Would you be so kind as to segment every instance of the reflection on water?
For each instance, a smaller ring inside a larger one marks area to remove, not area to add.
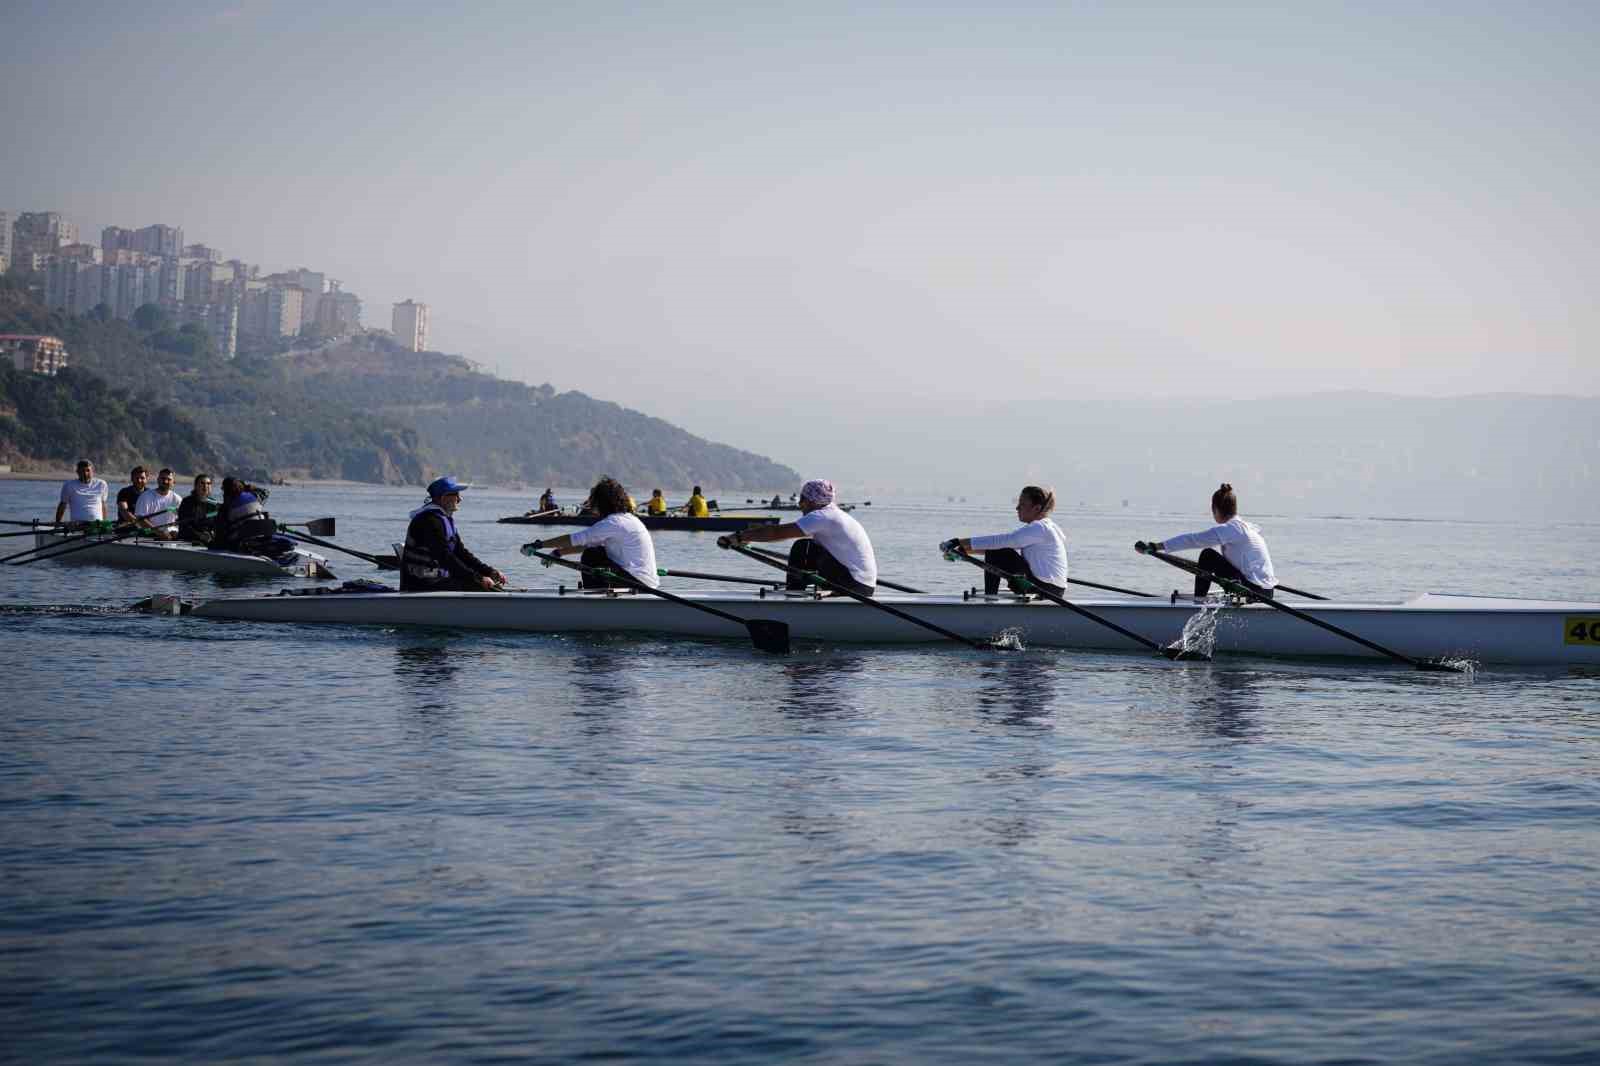
[[[783,685],[778,694],[778,703],[785,715],[795,719],[822,719],[850,717],[859,713],[858,686],[867,682],[866,661],[862,655],[843,651],[816,658],[791,658],[782,664]]]
[[[1044,720],[1048,715],[1062,677],[1061,663],[1055,658],[1032,654],[994,656],[980,664],[977,671],[981,682],[976,692],[978,708],[986,714],[999,714],[998,720],[1004,724],[1048,729],[1050,723]]]
[[[395,648],[395,676],[414,709],[424,713],[443,711],[454,705],[450,686],[460,669],[449,643],[403,643]]]

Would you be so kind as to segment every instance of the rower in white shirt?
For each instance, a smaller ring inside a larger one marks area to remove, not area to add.
[[[136,522],[160,539],[175,539],[177,535],[177,511],[183,501],[173,489],[174,475],[170,468],[163,468],[158,473],[156,486],[143,491],[136,500],[133,510]]]
[[[802,517],[791,523],[750,527],[721,539],[735,545],[800,538],[791,549],[787,565],[794,571],[812,571],[825,580],[863,596],[873,597],[878,578],[875,555],[867,533],[859,522],[836,505],[834,485],[823,478],[804,482],[798,499]],[[806,588],[805,578],[792,573],[786,583],[787,589],[796,590]]]
[[[625,487],[611,477],[602,477],[592,488],[585,506],[602,518],[585,529],[547,541],[533,541],[531,547],[544,549],[559,557],[564,552],[581,551],[579,562],[589,568],[580,581],[580,588],[628,587],[630,580],[654,589],[660,587],[653,542],[647,529],[634,512],[634,504]],[[599,571],[622,571],[626,576],[619,581]]]
[[[94,476],[94,467],[91,461],[81,458],[76,465],[76,478],[63,483],[54,520],[59,526],[66,516],[73,523],[106,520],[109,488],[105,481]]]
[[[1233,486],[1223,482],[1211,498],[1212,515],[1216,524],[1208,529],[1178,535],[1164,541],[1136,542],[1135,549],[1142,554],[1146,549],[1173,552],[1199,547],[1203,549],[1197,561],[1202,572],[1195,575],[1194,594],[1196,599],[1204,598],[1209,591],[1213,576],[1244,582],[1269,599],[1278,583],[1266,543],[1257,526],[1238,517],[1238,502]]]
[[[1029,484],[1020,490],[1016,505],[1017,518],[1022,524],[1015,529],[1005,533],[947,540],[940,547],[946,552],[957,546],[974,554],[983,554],[990,566],[1027,579],[1057,596],[1065,595],[1068,578],[1068,560],[1064,533],[1050,517],[1056,502],[1052,489]],[[992,596],[999,591],[1000,574],[985,570],[985,593]],[[1021,591],[1020,582],[1009,582],[1014,591]]]

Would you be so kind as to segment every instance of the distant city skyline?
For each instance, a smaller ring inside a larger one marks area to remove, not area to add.
[[[239,2],[204,12],[26,1],[10,12],[15,59],[0,72],[0,97],[31,103],[7,114],[0,209],[65,211],[85,229],[164,221],[254,262],[316,264],[380,309],[419,294],[432,306],[430,343],[522,379],[609,398],[807,469],[847,465],[878,426],[928,443],[906,468],[928,469],[940,449],[976,445],[938,435],[950,414],[992,413],[999,448],[1014,401],[1200,396],[1247,399],[1350,387],[1432,396],[1504,391],[1600,395],[1592,279],[1600,273],[1600,133],[1592,120],[1600,7],[1579,3],[1212,6],[975,4],[814,5],[783,11],[704,3],[570,8],[487,5],[449,12],[409,0],[363,10]]]

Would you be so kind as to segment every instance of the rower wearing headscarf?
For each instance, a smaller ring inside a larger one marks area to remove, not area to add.
[[[428,486],[429,501],[411,513],[403,547],[400,588],[402,592],[458,591],[495,591],[507,581],[500,571],[477,558],[462,543],[454,518],[465,485],[446,475],[437,479]]]
[[[873,596],[877,580],[877,567],[870,539],[859,522],[836,505],[834,484],[824,478],[804,482],[798,499],[802,516],[793,523],[752,527],[729,535],[728,540],[734,544],[798,539],[791,549],[788,564],[791,570],[810,570],[829,582],[865,596]],[[791,589],[803,589],[806,584],[803,578],[791,573],[786,584]]]

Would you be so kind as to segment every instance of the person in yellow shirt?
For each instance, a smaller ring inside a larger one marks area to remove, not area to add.
[[[652,495],[647,504],[647,513],[652,516],[664,516],[669,512],[661,489],[657,488],[653,490]]]
[[[709,508],[699,485],[695,485],[691,496],[685,506],[685,511],[688,516],[694,518],[704,518],[709,516]]]

